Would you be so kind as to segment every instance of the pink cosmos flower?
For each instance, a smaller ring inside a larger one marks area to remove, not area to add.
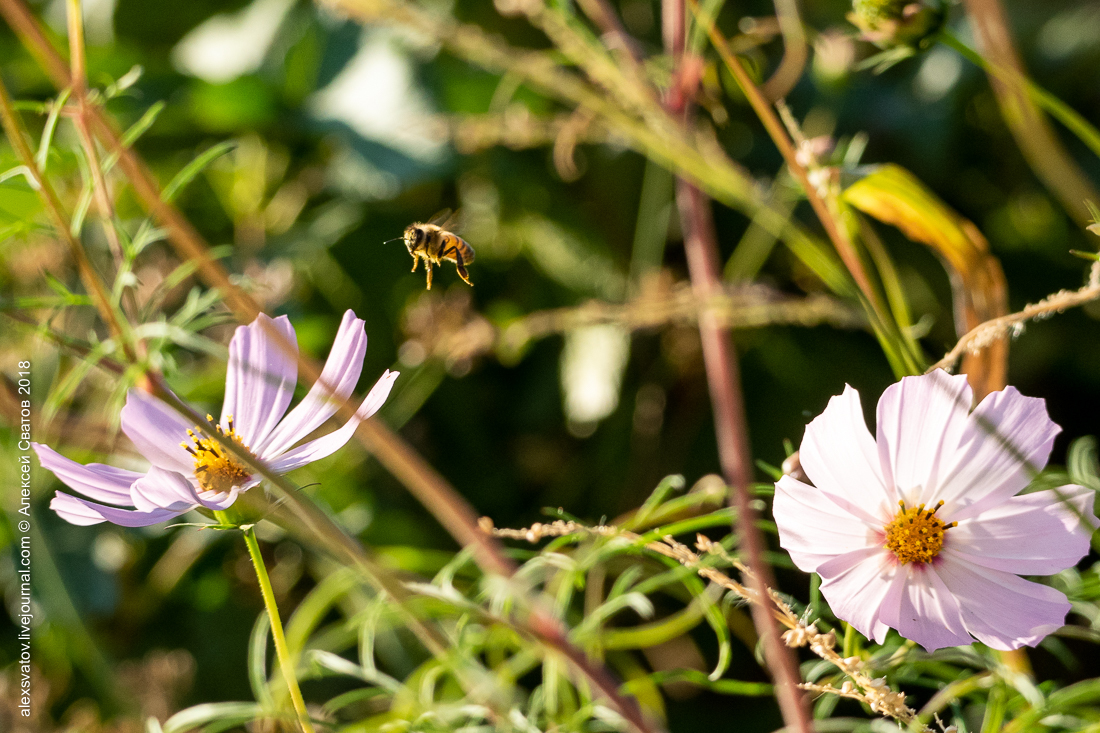
[[[1017,495],[1046,463],[1059,427],[1049,419],[1043,399],[1024,397],[1012,387],[990,394],[970,413],[972,395],[965,376],[939,372],[903,379],[885,390],[877,407],[877,440],[867,431],[858,393],[850,387],[830,401],[824,412],[808,425],[800,449],[801,464],[813,487],[786,475],[777,483],[773,509],[781,543],[801,570],[821,575],[821,590],[836,615],[881,644],[890,627],[929,650],[972,643],[972,636],[994,649],[1008,650],[1036,643],[1063,624],[1070,605],[1063,593],[1018,575],[1049,575],[1073,566],[1088,552],[1091,533],[1099,524],[1093,512],[1094,492],[1079,485]]]
[[[334,415],[353,390],[360,376],[367,343],[363,321],[347,310],[319,380],[297,406],[287,413],[297,381],[297,345],[295,332],[286,316],[272,319],[261,313],[251,325],[238,327],[231,341],[222,417],[216,427],[221,436],[235,441],[278,474],[283,474],[332,454],[349,440],[360,422],[372,416],[384,403],[398,374],[387,370],[365,398],[353,417],[337,431],[293,447]],[[100,464],[80,465],[42,444],[33,444],[42,466],[87,499],[57,491],[50,507],[71,524],[89,525],[106,521],[123,526],[144,526],[164,521],[200,506],[219,511],[232,505],[240,493],[258,484],[262,478],[237,461],[226,449],[160,400],[133,389],[121,414],[121,428],[152,466],[145,474]]]

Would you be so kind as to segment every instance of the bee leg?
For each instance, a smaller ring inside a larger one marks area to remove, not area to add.
[[[414,263],[411,272],[415,272],[417,269],[419,262],[420,257],[416,254],[413,254],[413,259]]]
[[[433,270],[430,259],[425,259],[425,265],[427,276],[427,290],[431,289],[433,274]]]
[[[462,255],[456,249],[455,253],[456,261],[456,268],[459,275],[468,285],[473,286],[473,284],[469,278],[468,273],[463,261]]]

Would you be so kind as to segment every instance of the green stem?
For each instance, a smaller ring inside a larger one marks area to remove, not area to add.
[[[265,566],[257,539],[252,525],[242,525],[241,529],[254,566],[269,619],[276,652],[282,674],[286,682],[303,733],[314,733],[294,671],[294,665],[289,651],[270,579]],[[225,512],[214,512],[223,524],[238,524],[230,519]]]
[[[1096,155],[1100,157],[1100,132],[1086,119],[1056,96],[1025,77],[1022,81],[1025,89],[1035,104],[1059,121],[1089,147]],[[956,51],[965,58],[981,68],[1006,80],[1014,73],[992,64],[979,53],[945,30],[940,37],[943,43]]]

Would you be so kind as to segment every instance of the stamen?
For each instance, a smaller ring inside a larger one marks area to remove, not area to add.
[[[912,509],[906,509],[904,501],[899,501],[900,509],[894,520],[885,526],[886,540],[884,546],[893,552],[902,565],[912,562],[929,563],[942,551],[946,529],[957,526],[957,522],[945,523],[934,514],[945,504],[941,499],[930,511],[923,503]]]
[[[203,433],[201,427],[186,430],[195,447],[181,442],[182,447],[192,455],[195,463],[194,474],[203,490],[211,490],[222,493],[230,491],[234,486],[240,486],[251,478],[251,473],[219,444],[219,439],[201,437]],[[234,440],[242,449],[248,449],[232,427],[231,418],[228,418],[229,430],[223,430],[220,425],[215,425],[215,431],[221,439]],[[207,420],[213,422],[213,417],[207,414]]]

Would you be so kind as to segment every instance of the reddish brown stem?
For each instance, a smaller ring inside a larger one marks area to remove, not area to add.
[[[748,583],[761,599],[767,597],[767,588],[776,586],[770,566],[763,559],[764,541],[756,525],[756,513],[751,504],[752,466],[737,357],[731,331],[722,325],[716,313],[708,309],[700,313],[699,324],[705,368],[711,397],[720,463],[727,483],[732,487],[731,502],[737,510],[736,529],[747,566],[753,570]],[[693,287],[700,298],[710,297],[721,288],[717,248],[709,202],[703,193],[683,179],[677,179],[677,202],[685,233],[684,244]],[[788,730],[808,733],[812,728],[806,701],[797,686],[801,680],[793,652],[782,642],[776,619],[763,604],[751,604],[754,624],[762,641],[764,657],[776,684],[776,696]]]
[[[705,309],[698,315],[704,362],[713,411],[719,459],[725,479],[732,488],[731,502],[737,510],[736,529],[747,566],[754,572],[748,582],[759,598],[767,598],[767,587],[775,587],[774,577],[763,557],[764,541],[756,525],[756,513],[751,504],[752,463],[737,358],[731,330],[723,326],[713,309]],[[677,178],[676,191],[690,278],[697,297],[705,302],[722,290],[717,242],[710,202],[702,192],[684,178]],[[798,687],[800,679],[793,651],[782,643],[776,618],[761,604],[752,604],[752,618],[761,640],[766,664],[776,683],[776,697],[787,729],[800,733],[808,733],[813,730],[807,702]],[[684,0],[664,0],[664,19],[675,24],[665,31],[666,51],[683,54]],[[682,117],[687,125],[691,117],[690,100],[670,94],[669,111]],[[681,60],[677,57],[677,68],[683,68]]]

